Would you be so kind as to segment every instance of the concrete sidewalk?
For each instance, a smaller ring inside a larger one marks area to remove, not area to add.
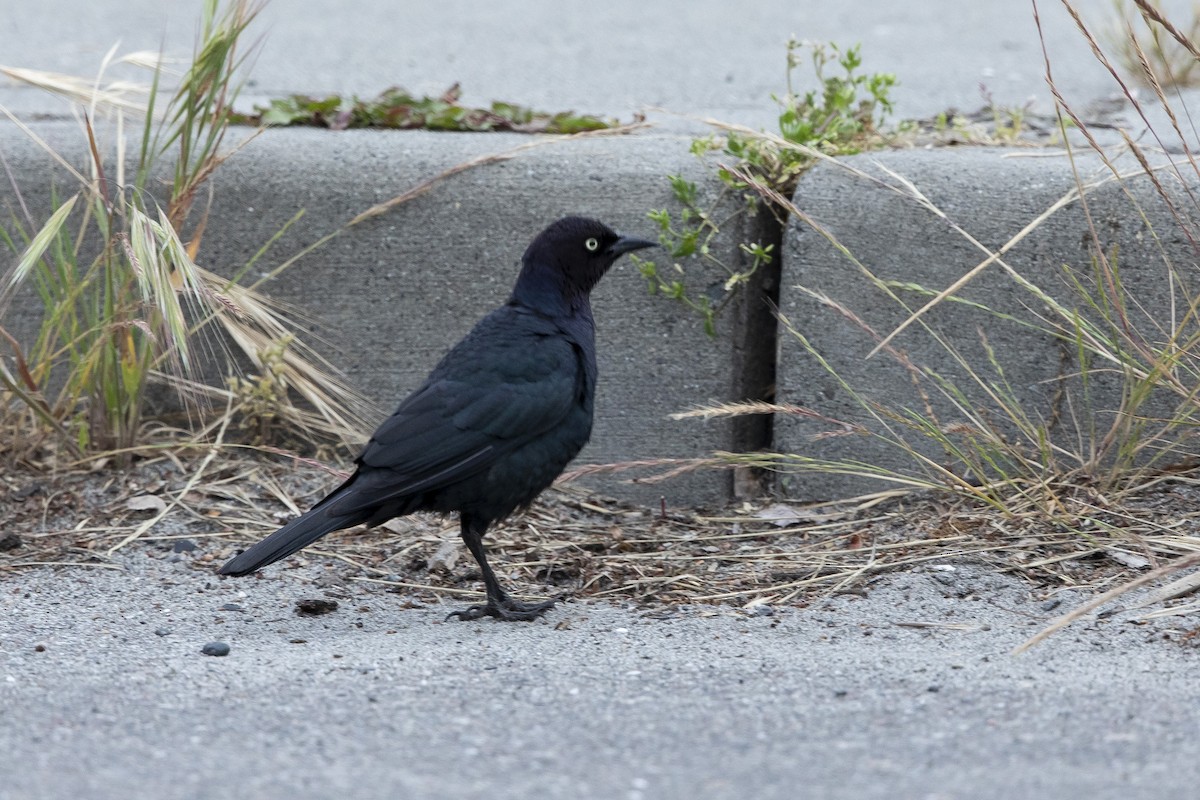
[[[364,0],[340,6],[314,0],[278,0],[267,4],[252,30],[264,43],[250,70],[250,93],[271,97],[292,92],[372,95],[393,84],[432,95],[459,81],[468,104],[507,100],[553,111],[572,109],[628,118],[633,112],[653,107],[676,114],[706,116],[756,126],[774,125],[770,94],[785,92],[785,46],[789,37],[847,45],[862,43],[866,70],[893,72],[901,78],[896,113],[901,118],[930,117],[951,107],[969,111],[984,105],[979,87],[986,86],[999,106],[1019,106],[1033,99],[1042,112],[1050,109],[1041,50],[1029,3],[993,0],[964,3],[945,0],[899,5],[881,0],[764,0],[738,10],[716,0],[697,0],[686,5],[615,0],[603,4],[534,0],[484,5],[465,0],[416,0],[399,7],[386,0]],[[7,36],[0,64],[93,76],[104,53],[119,40],[122,52],[165,49],[168,54],[189,56],[201,2],[50,0],[44,3],[12,3],[5,10]],[[1115,87],[1093,58],[1059,1],[1040,0],[1042,23],[1058,82],[1072,99],[1085,101],[1113,95]],[[31,91],[0,84],[0,101],[11,107],[53,113],[61,107]],[[1106,3],[1096,18],[1110,18]]]
[[[653,234],[645,212],[674,204],[664,175],[680,173],[714,194],[720,187],[687,150],[690,134],[708,131],[696,118],[708,116],[758,127],[774,126],[771,92],[783,93],[787,37],[863,45],[866,70],[898,74],[896,118],[928,118],[952,108],[976,110],[987,92],[998,106],[1050,111],[1041,46],[1029,5],[1003,0],[966,4],[949,0],[902,6],[884,2],[763,2],[738,13],[712,0],[679,5],[614,2],[603,6],[535,1],[489,6],[465,2],[360,2],[337,14],[314,0],[269,3],[254,27],[264,46],[249,72],[248,96],[267,97],[293,92],[374,94],[392,84],[434,94],[459,81],[469,104],[505,99],[552,111],[572,109],[630,119],[644,112],[655,127],[632,137],[545,145],[510,161],[468,171],[304,259],[269,289],[274,295],[315,311],[334,358],[385,409],[420,379],[439,353],[507,292],[522,247],[547,221],[564,213],[589,213],[632,233]],[[644,282],[627,263],[601,285],[596,297],[602,376],[594,441],[580,459],[589,462],[692,456],[762,445],[727,423],[672,422],[667,415],[702,403],[747,398],[746,363],[775,360],[774,338],[748,333],[747,320],[768,313],[756,298],[722,316],[718,339],[709,341],[692,315],[665,300],[647,297]],[[260,265],[265,271],[361,211],[471,156],[503,151],[528,138],[501,135],[273,130],[256,139],[221,170],[200,261],[220,271],[239,266],[300,208],[306,214]],[[188,54],[199,4],[56,2],[10,8],[3,64],[92,75],[107,48],[120,39],[122,52],[164,46],[169,54]],[[1042,210],[1043,196],[1028,192],[1030,176],[990,150],[942,148],[931,154],[948,207],[961,207],[985,185],[992,201],[978,212],[996,220],[1027,220]],[[1059,4],[1038,4],[1058,86],[1082,108],[1116,91]],[[636,502],[719,506],[732,496],[729,475],[699,472],[657,487],[596,479],[591,485]],[[61,100],[0,80],[0,100],[79,163],[86,152]],[[13,125],[0,121],[0,147],[28,203],[44,213],[52,162]],[[780,277],[785,290],[815,274],[837,277],[845,268],[837,253],[788,246]],[[858,216],[853,223],[865,249],[892,253],[902,274],[910,254],[893,250],[906,237],[888,214]],[[826,197],[823,215],[871,207],[870,188],[848,180]],[[820,385],[824,377],[799,359],[780,364],[781,392]],[[944,286],[966,267],[949,254],[924,251],[919,263],[936,267],[929,285]],[[829,481],[790,486],[794,498],[829,497],[862,487]],[[744,232],[731,228],[714,243],[721,257],[735,263]],[[1067,225],[1045,250],[1077,253],[1080,229]],[[1054,172],[1055,191],[1069,189],[1069,175]],[[807,447],[786,433],[774,446]],[[879,153],[869,157],[886,162],[907,154]],[[703,278],[718,289],[721,274]]]

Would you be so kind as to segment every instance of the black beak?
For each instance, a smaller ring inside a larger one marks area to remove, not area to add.
[[[657,242],[650,241],[627,236],[621,236],[608,248],[608,252],[614,259],[626,253],[650,247],[658,246]]]

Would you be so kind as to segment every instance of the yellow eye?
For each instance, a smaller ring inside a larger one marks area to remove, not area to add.
[[[595,237],[589,238],[585,241],[585,246],[588,251],[593,252],[597,251],[599,247],[599,241]]]

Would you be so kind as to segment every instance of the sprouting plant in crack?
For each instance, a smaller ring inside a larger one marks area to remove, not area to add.
[[[676,174],[668,177],[678,210],[656,209],[647,214],[658,227],[659,239],[669,257],[669,262],[633,257],[651,292],[679,302],[702,317],[708,336],[716,336],[715,318],[731,296],[761,268],[775,260],[774,245],[757,241],[740,242],[736,264],[721,259],[713,241],[739,215],[773,214],[781,226],[783,216],[778,209],[765,207],[761,197],[724,165],[732,163],[789,197],[799,178],[815,161],[805,148],[829,155],[848,155],[885,144],[884,122],[893,107],[891,93],[898,80],[892,73],[863,73],[860,45],[843,48],[836,44],[801,41],[793,38],[787,43],[786,94],[772,96],[779,107],[778,134],[788,143],[803,147],[781,147],[773,139],[728,127],[721,133],[694,139],[690,151],[714,169],[723,189],[713,197],[702,197],[697,185]],[[810,64],[816,87],[803,91],[797,89],[796,72],[806,63]],[[695,285],[703,279],[703,290]]]

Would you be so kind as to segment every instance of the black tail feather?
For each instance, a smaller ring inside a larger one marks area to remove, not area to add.
[[[237,576],[246,575],[288,556],[307,546],[330,532],[349,527],[364,521],[366,517],[331,516],[321,504],[288,523],[272,534],[227,562],[218,570],[219,574]]]

